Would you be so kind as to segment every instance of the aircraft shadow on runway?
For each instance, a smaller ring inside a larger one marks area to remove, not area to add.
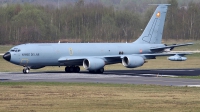
[[[156,70],[111,70],[105,71],[103,75],[122,75],[135,76],[150,77],[162,76],[162,75],[164,76],[168,75],[166,76],[196,76],[200,75],[200,69],[158,69]],[[58,71],[48,71],[46,72],[44,73],[64,73],[66,72]],[[82,71],[79,73],[83,74],[81,73],[88,74],[92,74],[86,71]],[[42,73],[41,71],[40,73]]]

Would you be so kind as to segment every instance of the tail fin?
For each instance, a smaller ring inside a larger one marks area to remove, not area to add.
[[[162,40],[162,36],[164,27],[165,20],[168,7],[168,5],[171,5],[169,4],[159,4],[151,18],[145,29],[142,34],[134,43],[147,44],[160,44]]]

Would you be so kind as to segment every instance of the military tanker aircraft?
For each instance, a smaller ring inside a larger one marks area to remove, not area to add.
[[[81,71],[79,66],[82,66],[91,73],[103,73],[105,64],[106,65],[120,63],[125,67],[130,68],[134,68],[142,66],[148,59],[154,59],[158,56],[169,56],[168,59],[172,61],[185,61],[187,58],[184,56],[191,53],[172,53],[168,52],[177,47],[191,45],[194,43],[177,44],[169,45],[161,44],[166,15],[169,4],[158,4],[158,5],[149,22],[141,35],[135,42],[129,43],[29,43],[16,46],[12,48],[6,53],[3,56],[4,59],[14,64],[19,65],[24,67],[23,72],[24,74],[29,73],[30,69],[38,69],[42,68],[46,66],[65,66],[65,72],[70,73],[68,72],[73,72],[77,73]]]

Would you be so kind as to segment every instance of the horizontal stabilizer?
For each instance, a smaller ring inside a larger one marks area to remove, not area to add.
[[[172,4],[147,4],[150,5],[158,5],[156,6],[160,5],[164,5],[169,6]]]
[[[191,53],[187,53],[189,52],[183,53],[173,53],[169,52],[171,53],[161,53],[147,54],[140,54],[146,59],[156,59],[156,57],[161,56],[175,56],[173,55],[183,56],[193,54]]]
[[[181,56],[193,54],[193,53],[184,52],[186,53],[182,52],[184,53],[161,53],[147,54],[141,54],[144,56],[170,56],[177,55]]]
[[[162,47],[157,47],[149,49],[153,52],[164,51],[166,49],[170,49],[171,50],[175,48],[176,47],[184,46],[193,45],[193,43],[188,43],[184,44],[178,44],[166,46]]]

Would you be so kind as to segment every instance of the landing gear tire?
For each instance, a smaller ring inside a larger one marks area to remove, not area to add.
[[[89,73],[95,73],[95,71],[93,70],[89,70]]]
[[[65,68],[65,72],[68,73],[79,73],[80,71],[80,67],[76,66],[69,66],[71,67],[68,66],[66,67]]]
[[[104,70],[104,68],[100,68],[102,69],[97,70],[97,73],[103,74]]]
[[[69,71],[69,67],[65,67],[65,72],[68,73]]]
[[[80,71],[80,67],[76,66],[74,69],[75,74],[76,73],[79,73]]]
[[[104,70],[104,68],[100,68],[102,69],[94,70],[89,70],[89,73],[99,74],[103,74]]]
[[[28,68],[24,68],[23,71],[24,74],[28,74],[30,69]]]
[[[75,69],[74,68],[76,67],[70,67],[69,70],[70,73],[73,73]]]

